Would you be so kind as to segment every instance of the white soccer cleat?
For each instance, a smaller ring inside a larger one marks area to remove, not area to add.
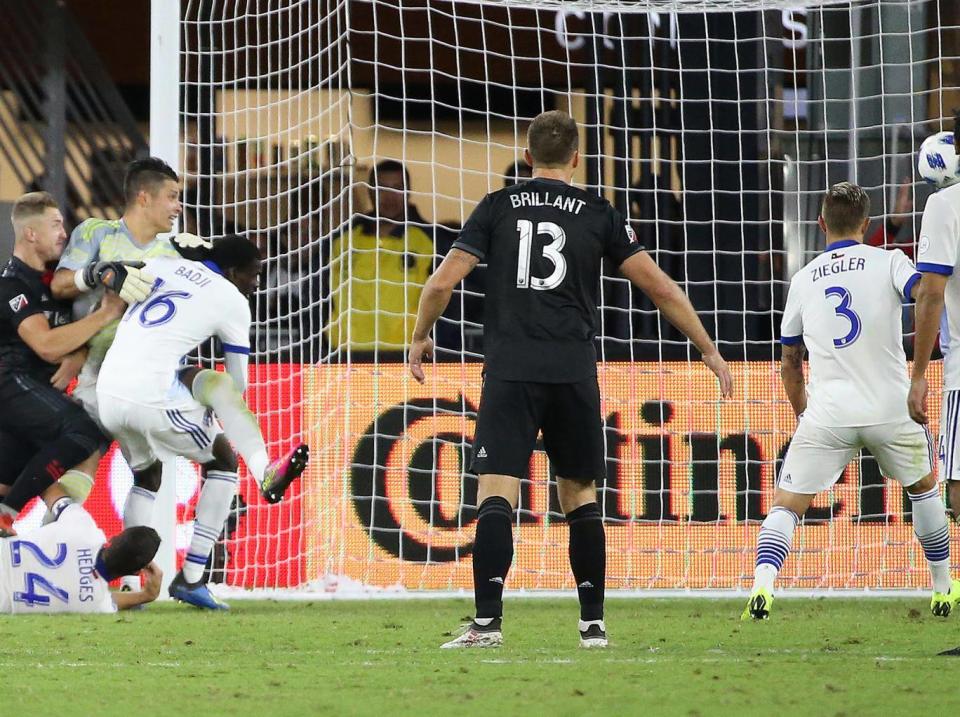
[[[493,648],[502,646],[501,618],[496,618],[484,627],[475,622],[471,622],[466,628],[464,632],[457,637],[441,645],[441,649],[482,648]]]
[[[580,620],[578,624],[580,636],[579,644],[581,648],[604,648],[608,647],[608,642],[605,629],[605,624],[603,620],[587,621]]]

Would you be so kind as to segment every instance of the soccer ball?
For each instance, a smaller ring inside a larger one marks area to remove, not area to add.
[[[953,132],[943,131],[930,136],[922,142],[918,155],[918,172],[925,181],[939,187],[945,187],[960,181],[960,165],[955,146],[955,140]]]

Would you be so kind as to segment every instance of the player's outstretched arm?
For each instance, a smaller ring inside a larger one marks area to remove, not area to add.
[[[624,276],[645,293],[671,323],[694,343],[701,352],[703,362],[718,378],[722,395],[728,397],[732,395],[732,378],[729,368],[714,344],[685,293],[670,277],[659,268],[646,252],[642,251],[632,255],[620,265],[620,271]]]
[[[127,305],[124,301],[114,294],[107,293],[98,309],[82,319],[56,328],[50,328],[46,318],[42,313],[32,315],[20,322],[17,328],[20,338],[41,358],[50,363],[58,363],[69,353],[81,347],[100,330],[123,315]]]
[[[141,573],[143,580],[143,586],[140,591],[132,592],[112,592],[111,597],[118,610],[127,610],[154,601],[159,596],[162,578],[162,572],[155,562],[150,562]]]
[[[781,381],[796,416],[800,416],[806,410],[806,393],[803,372],[803,362],[805,347],[801,341],[795,344],[783,345],[781,360]]]
[[[422,366],[423,358],[432,356],[433,344],[430,334],[436,322],[448,305],[454,289],[473,269],[479,262],[479,258],[468,252],[457,248],[452,248],[438,268],[430,277],[425,285],[421,295],[416,323],[412,338],[408,356],[411,374],[418,382],[423,383],[425,378]]]
[[[915,323],[914,356],[911,385],[908,397],[908,408],[911,418],[918,423],[925,424],[929,421],[926,409],[928,388],[925,374],[939,330],[940,320],[943,311],[945,286],[949,276],[939,273],[930,272],[923,274],[921,281],[914,289],[915,307]]]

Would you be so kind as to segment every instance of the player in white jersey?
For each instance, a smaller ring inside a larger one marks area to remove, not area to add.
[[[947,617],[960,597],[960,581],[951,582],[949,563],[949,530],[933,471],[932,443],[925,428],[911,420],[905,406],[909,385],[902,341],[902,302],[909,301],[921,277],[900,249],[889,251],[861,244],[869,222],[869,196],[858,186],[844,182],[832,186],[824,196],[819,223],[827,238],[826,250],[792,277],[782,323],[782,382],[799,422],[782,467],[771,508],[759,531],[753,590],[741,619],[767,619],[772,604],[774,581],[790,549],[794,529],[817,493],[829,489],[863,446],[877,459],[883,474],[903,485],[912,504],[913,529],[924,551],[933,581],[932,613]],[[803,366],[804,346],[810,352],[810,383],[804,387]]]
[[[960,518],[960,359],[960,276],[957,271],[960,260],[960,174],[956,149],[957,137],[950,133],[939,133],[925,140],[918,159],[920,174],[938,185],[938,191],[928,197],[923,213],[918,248],[918,269],[922,274],[915,311],[914,360],[910,393],[908,403],[911,416],[921,424],[928,423],[926,405],[927,389],[926,371],[938,333],[943,357],[943,385],[939,448],[941,457],[941,478],[947,481],[948,501],[955,519]]]
[[[254,416],[235,404],[246,384],[251,316],[247,297],[257,288],[260,262],[258,247],[237,235],[206,246],[177,246],[190,256],[207,256],[205,261],[161,258],[149,261],[144,269],[156,278],[154,291],[146,301],[129,306],[101,368],[97,386],[98,413],[106,429],[118,440],[135,477],[125,516],[125,526],[148,524],[161,477],[161,461],[182,455],[203,466],[205,478],[197,508],[192,540],[182,569],[170,586],[171,597],[208,609],[225,609],[203,582],[204,567],[226,519],[237,482],[237,458],[226,437],[235,442],[267,499],[274,503],[306,466],[308,448],[302,444],[278,461],[267,466],[266,450]],[[181,366],[181,358],[212,336],[219,337],[224,350],[227,374]],[[215,407],[228,430],[225,437],[210,410],[196,399],[199,394]],[[231,383],[240,389],[224,390]]]
[[[75,503],[56,485],[52,485],[42,496],[56,519],[33,532],[0,540],[0,614],[75,613],[112,613],[119,609],[128,609],[153,601],[158,596],[162,573],[152,561],[160,544],[159,535],[151,527],[128,528],[108,542],[105,535],[81,505]],[[121,576],[142,571],[146,579],[143,590],[135,592],[110,592],[109,581]]]

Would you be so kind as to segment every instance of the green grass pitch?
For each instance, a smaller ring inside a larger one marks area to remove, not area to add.
[[[734,715],[741,716],[922,714],[947,707],[959,658],[935,656],[939,651],[960,645],[956,619],[932,618],[925,599],[778,600],[770,622],[739,623],[743,601],[691,599],[609,599],[606,612],[611,648],[591,651],[577,648],[575,600],[508,599],[505,610],[504,648],[447,652],[436,649],[472,610],[469,600],[289,602],[235,601],[231,613],[213,615],[175,604],[157,604],[144,611],[110,616],[35,616],[0,618],[3,715],[197,715],[439,715]]]

